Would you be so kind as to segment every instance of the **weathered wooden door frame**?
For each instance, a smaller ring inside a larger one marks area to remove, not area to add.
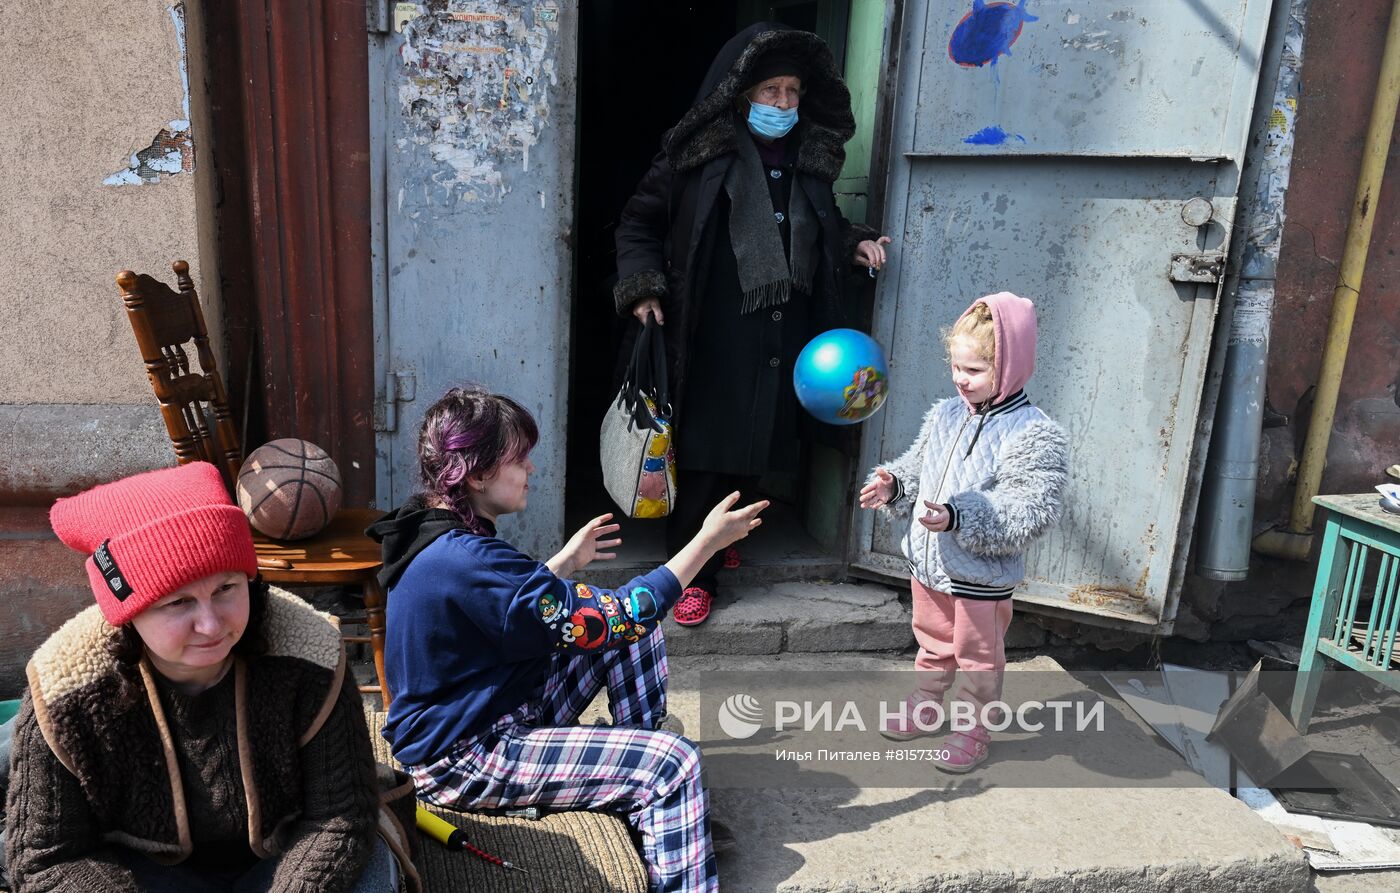
[[[286,4],[273,0],[236,0],[205,4],[213,130],[212,151],[219,187],[215,201],[222,289],[225,305],[230,396],[240,419],[248,419],[257,437],[299,436],[327,448],[341,469],[346,506],[366,506],[374,499],[373,375],[369,157],[368,67],[365,0],[312,0]]]

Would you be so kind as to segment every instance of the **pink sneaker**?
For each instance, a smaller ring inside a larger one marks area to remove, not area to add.
[[[892,741],[908,741],[924,736],[936,735],[940,730],[934,726],[935,716],[931,715],[931,707],[925,707],[921,717],[928,729],[921,728],[914,723],[915,709],[915,702],[906,699],[903,708],[897,716],[885,719],[878,732],[885,738]]]
[[[932,761],[937,768],[946,772],[961,774],[969,772],[986,760],[988,756],[989,734],[985,729],[977,728],[967,732],[954,732],[945,739]]]

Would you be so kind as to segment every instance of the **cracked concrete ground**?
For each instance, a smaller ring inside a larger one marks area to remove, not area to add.
[[[1089,752],[1049,753],[1033,736],[996,741],[992,760],[968,776],[949,776],[928,768],[925,784],[894,787],[724,788],[717,759],[711,770],[713,811],[738,837],[739,848],[720,859],[722,886],[726,893],[868,891],[1000,893],[1004,891],[1161,891],[1277,893],[1351,893],[1345,887],[1313,886],[1304,856],[1239,801],[1199,781],[1172,751],[1124,717],[1111,719],[1107,733],[1078,743]],[[904,670],[909,662],[899,657],[783,654],[772,657],[698,656],[671,660],[672,712],[684,721],[687,735],[716,757],[730,745],[701,709],[709,704],[699,693],[707,675],[747,671],[789,674]],[[1122,777],[1102,777],[1096,786],[1084,779],[1097,766],[1134,764],[1151,783],[1138,787]],[[1052,660],[1042,658],[1015,665],[1011,672],[1062,673]],[[1030,765],[1041,778],[1034,786],[1003,784]],[[1079,776],[1074,787],[1050,787],[1057,777]],[[607,715],[598,702],[584,721]],[[1063,674],[1066,688],[1079,685],[1069,674]],[[1129,708],[1109,703],[1110,712]]]
[[[905,673],[911,660],[897,653],[912,645],[908,612],[896,589],[868,584],[807,582],[733,587],[709,622],[699,628],[665,627],[672,677],[671,711],[707,754],[715,816],[734,830],[740,847],[720,860],[725,893],[863,891],[922,893],[929,891],[1073,891],[1305,893],[1355,893],[1400,890],[1400,872],[1315,873],[1282,835],[1225,792],[1208,787],[1123,703],[1093,684],[1110,709],[1107,735],[1067,740],[1006,736],[995,743],[992,760],[967,777],[949,776],[928,768],[925,779],[896,778],[862,787],[725,787],[716,776],[728,771],[735,747],[718,731],[703,689],[721,674],[761,673],[798,680],[803,674]],[[1089,692],[1089,674],[1065,674],[1052,660],[1042,657],[1012,665],[1014,671],[1044,679],[1060,673],[1063,690]],[[606,720],[605,699],[599,698],[582,721]],[[1075,787],[1051,787],[1045,779],[1072,778]],[[1130,771],[1149,780],[1136,788],[1124,781]],[[1325,733],[1332,725],[1325,714],[1316,725]]]

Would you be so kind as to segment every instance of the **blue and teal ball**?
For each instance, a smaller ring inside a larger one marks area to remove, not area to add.
[[[846,425],[862,422],[879,410],[888,396],[889,384],[887,363],[881,346],[866,334],[852,329],[834,329],[818,335],[804,347],[797,360],[794,370],[794,388],[800,404],[818,420],[831,424]]]

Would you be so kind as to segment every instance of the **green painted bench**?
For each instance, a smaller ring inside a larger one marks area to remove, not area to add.
[[[1364,672],[1388,687],[1400,691],[1400,559],[1400,516],[1381,511],[1376,492],[1359,494],[1319,496],[1312,501],[1328,511],[1309,617],[1291,709],[1291,718],[1298,731],[1306,733],[1315,706],[1327,658],[1341,666]],[[1370,605],[1363,604],[1369,588]]]

